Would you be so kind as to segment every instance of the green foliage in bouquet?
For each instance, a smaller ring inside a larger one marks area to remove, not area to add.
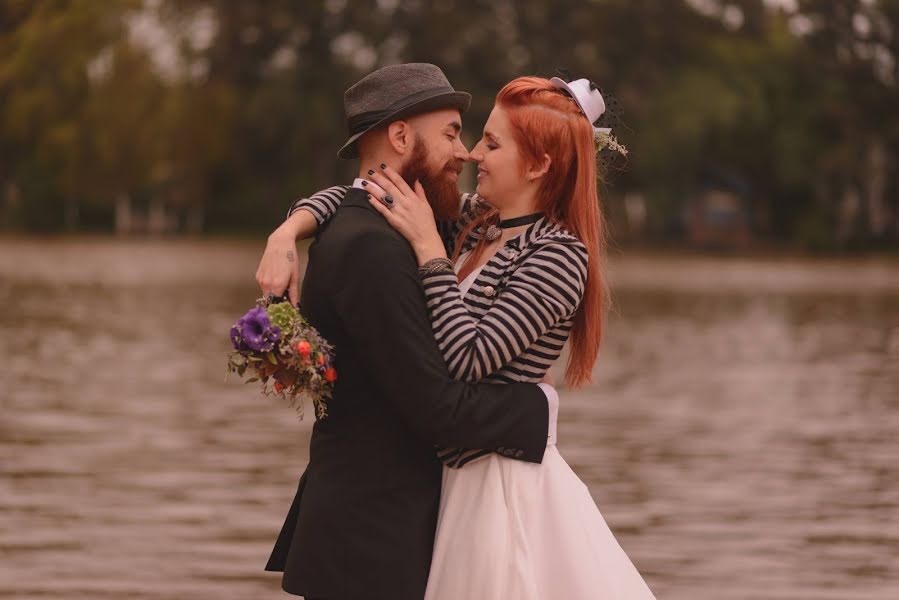
[[[286,399],[297,411],[299,418],[303,419],[304,407],[302,397],[309,397],[313,402],[317,418],[322,419],[327,416],[327,401],[331,399],[338,373],[334,367],[334,349],[302,315],[288,302],[271,303],[268,298],[260,298],[255,307],[242,316],[231,329],[230,337],[234,350],[229,353],[227,377],[233,372],[242,378],[248,369],[252,369],[253,376],[247,379],[246,383],[260,382],[262,393],[267,396],[275,395]]]

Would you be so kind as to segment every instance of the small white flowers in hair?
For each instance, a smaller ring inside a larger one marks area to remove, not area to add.
[[[617,138],[611,133],[609,128],[594,128],[594,139],[596,146],[596,152],[599,153],[606,150],[617,152],[623,156],[627,156],[628,152],[627,148],[617,140]]]

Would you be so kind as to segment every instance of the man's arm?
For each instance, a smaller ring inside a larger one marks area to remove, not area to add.
[[[387,231],[375,230],[360,234],[346,251],[336,277],[342,278],[335,297],[336,307],[361,355],[366,357],[365,367],[378,389],[409,427],[429,442],[445,447],[496,448],[516,449],[515,457],[531,462],[541,462],[547,442],[550,413],[544,391],[534,384],[467,384],[452,379],[433,335],[414,257],[407,243]]]

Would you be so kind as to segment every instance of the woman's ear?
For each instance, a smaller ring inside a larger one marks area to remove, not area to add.
[[[539,164],[534,166],[526,172],[526,177],[529,182],[533,182],[542,177],[547,173],[551,165],[552,160],[548,154],[544,153],[543,157]]]
[[[387,131],[388,142],[397,154],[403,155],[412,149],[413,136],[411,127],[408,122],[402,120],[398,120],[389,124]]]

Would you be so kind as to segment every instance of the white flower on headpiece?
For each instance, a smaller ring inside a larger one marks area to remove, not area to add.
[[[595,123],[603,114],[606,109],[606,103],[598,87],[586,78],[582,78],[569,82],[554,76],[550,81],[553,86],[566,91],[574,100],[591,124]],[[618,142],[615,136],[611,134],[611,129],[606,127],[602,128],[594,127],[594,137],[597,152],[606,149],[618,152],[623,156],[627,156],[627,148]]]
[[[611,129],[609,128],[594,128],[594,140],[596,144],[596,152],[598,153],[606,149],[617,152],[623,156],[627,156],[628,152],[627,147],[620,143],[614,135],[610,133]]]

